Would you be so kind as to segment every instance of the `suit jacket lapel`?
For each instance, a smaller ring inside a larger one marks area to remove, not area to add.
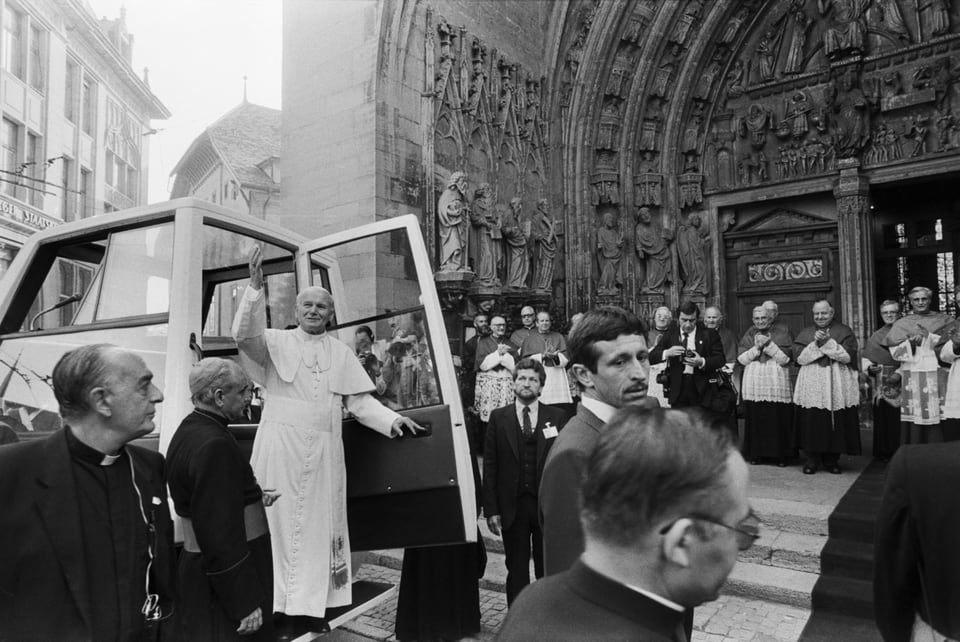
[[[538,401],[534,403],[539,404],[538,411],[538,416],[537,423],[535,427],[536,445],[537,470],[542,471],[546,456],[547,448],[546,439],[543,433],[546,424],[548,420],[544,405]]]
[[[82,548],[81,526],[77,494],[70,463],[71,459],[63,429],[46,440],[46,453],[36,480],[41,489],[37,496],[37,507],[46,531],[50,539],[77,607],[86,625],[90,628],[87,577],[85,560]]]
[[[521,428],[516,413],[516,405],[511,403],[508,407],[508,414],[509,418],[504,427],[506,434],[507,440],[513,453],[518,463],[520,459],[519,448],[519,439],[518,435]]]

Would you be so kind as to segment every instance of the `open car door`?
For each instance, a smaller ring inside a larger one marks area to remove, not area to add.
[[[300,282],[327,287],[334,295],[336,314],[331,333],[356,350],[382,403],[428,428],[424,436],[389,439],[362,426],[352,417],[344,417],[343,434],[347,470],[348,522],[352,549],[356,551],[426,546],[477,541],[476,479],[450,349],[426,248],[415,215],[406,215],[324,237],[301,246]],[[368,329],[374,338],[370,341],[364,329]]]

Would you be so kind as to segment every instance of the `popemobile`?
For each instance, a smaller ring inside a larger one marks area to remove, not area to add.
[[[20,251],[0,285],[0,420],[14,430],[21,441],[45,436],[61,427],[50,372],[64,352],[89,343],[112,343],[138,353],[152,371],[165,399],[158,407],[155,432],[141,441],[163,453],[182,418],[192,410],[186,376],[195,362],[206,356],[239,357],[230,329],[237,304],[248,281],[248,258],[255,243],[262,249],[268,327],[285,328],[294,324],[296,291],[317,284],[331,291],[337,312],[329,331],[353,348],[357,327],[368,326],[377,338],[372,352],[395,365],[390,382],[384,372],[373,373],[382,402],[429,429],[417,439],[392,440],[359,426],[353,417],[344,416],[343,431],[347,470],[349,532],[353,551],[392,549],[477,541],[474,480],[455,372],[428,255],[415,215],[405,215],[310,241],[276,225],[189,197],[68,223],[33,235]],[[328,610],[327,623],[332,627],[391,596],[396,587],[368,582],[356,582],[353,606]],[[253,417],[250,423],[230,427],[243,446],[250,448],[257,427]]]

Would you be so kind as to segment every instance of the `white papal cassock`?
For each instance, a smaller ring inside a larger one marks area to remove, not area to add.
[[[274,610],[290,615],[324,616],[326,608],[351,604],[351,588],[350,547],[347,529],[346,482],[341,428],[343,405],[363,424],[387,436],[398,414],[384,407],[368,394],[374,386],[353,352],[343,343],[328,335],[311,335],[299,329],[283,330],[266,329],[264,291],[246,288],[232,327],[244,365],[253,379],[265,387],[264,410],[254,443],[251,463],[260,486],[280,493],[280,498],[266,511],[272,540],[274,572]]]

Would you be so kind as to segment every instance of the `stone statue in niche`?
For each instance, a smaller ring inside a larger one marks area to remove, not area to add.
[[[804,52],[809,29],[814,22],[813,18],[809,16],[805,8],[805,0],[793,0],[789,9],[790,23],[792,29],[784,68],[784,74],[795,74],[802,73],[804,65]]]
[[[532,236],[536,245],[532,287],[536,291],[550,291],[552,286],[554,262],[558,247],[558,240],[556,232],[556,222],[549,210],[549,203],[547,199],[540,199],[537,204],[537,209],[532,222]]]
[[[455,37],[452,32],[452,29],[446,21],[441,20],[437,27],[440,42],[439,49],[439,64],[437,68],[436,75],[435,98],[442,98],[454,60],[454,55],[452,49],[452,42]]]
[[[935,99],[936,109],[939,111],[949,110],[951,106],[952,85],[956,79],[950,65],[950,59],[946,57],[940,59],[935,63],[931,80],[931,84],[935,91]]]
[[[866,25],[864,13],[871,0],[817,0],[819,12],[822,17],[830,13],[830,24],[823,32],[824,51],[829,60],[836,60],[844,57],[863,53],[866,31]]]
[[[726,97],[721,102],[721,104],[725,103],[727,98],[737,98],[743,95],[745,89],[744,82],[744,66],[742,60],[737,59],[728,72],[726,76],[725,93]]]
[[[919,0],[918,7],[921,16],[922,32],[922,41],[945,34],[949,32],[950,24],[950,0]]]
[[[513,100],[514,88],[512,74],[514,67],[501,58],[498,65],[501,75],[501,85],[496,120],[496,125],[501,127],[506,125],[511,103]]]
[[[946,112],[938,114],[937,121],[939,149],[942,151],[956,149],[955,134],[957,127],[956,117],[950,112]]]
[[[708,100],[710,96],[710,91],[716,77],[719,73],[723,62],[723,51],[717,50],[708,66],[702,73],[696,86],[696,90],[693,94],[694,98],[704,101]]]
[[[737,12],[726,24],[726,26],[720,38],[719,43],[726,45],[730,45],[736,37],[741,27],[749,17],[751,12],[749,7],[743,6]]]
[[[676,57],[682,49],[703,6],[703,0],[686,0],[683,5],[682,14],[674,26],[673,32],[669,38],[669,42],[675,43],[671,53]]]
[[[468,91],[467,104],[465,110],[470,115],[476,116],[480,105],[481,96],[484,85],[486,81],[486,74],[483,66],[485,55],[485,50],[477,39],[474,39],[471,49],[472,69]]]
[[[740,131],[740,136],[744,138],[749,137],[751,145],[754,149],[764,149],[767,139],[767,131],[772,123],[772,115],[767,108],[759,103],[752,103],[750,106],[746,115],[740,119],[739,127]]]
[[[673,62],[667,61],[659,67],[655,74],[654,81],[651,90],[651,94],[660,97],[666,96],[668,90],[674,67]]]
[[[597,291],[599,295],[615,295],[619,293],[623,280],[624,234],[615,209],[610,208],[603,211],[602,216],[602,226],[598,228],[595,234],[594,248],[596,253],[596,264],[598,276]]]
[[[927,152],[927,137],[929,132],[928,119],[925,115],[915,115],[911,120],[909,124],[909,129],[907,133],[907,137],[913,139],[914,143],[910,153],[910,157],[914,157]]]
[[[499,276],[502,265],[502,240],[501,223],[498,212],[493,208],[493,199],[492,188],[489,183],[482,183],[475,189],[473,205],[470,211],[470,219],[477,233],[477,246],[478,254],[475,268],[478,283],[488,286],[500,286],[501,282]]]
[[[526,81],[526,103],[524,107],[524,127],[521,136],[524,139],[529,139],[533,136],[538,118],[540,105],[539,90],[539,84],[535,81]]]
[[[702,295],[706,294],[707,268],[707,251],[709,231],[703,229],[700,215],[696,213],[691,213],[688,218],[686,224],[680,224],[677,234],[676,242],[683,282],[682,293],[687,294],[695,294]]]
[[[522,201],[520,197],[514,197],[510,202],[510,211],[503,219],[502,234],[508,254],[507,267],[505,286],[509,288],[521,289],[526,287],[529,273],[529,265],[528,242],[530,235],[529,225],[521,219]]]
[[[466,248],[468,207],[465,201],[465,197],[467,186],[467,175],[462,172],[455,172],[450,175],[445,188],[438,200],[437,211],[440,245],[439,272],[446,272],[463,271],[466,267],[465,254]]]
[[[775,29],[769,29],[765,33],[756,47],[756,53],[758,68],[759,80],[763,82],[774,79],[777,47],[779,41]]]
[[[670,281],[672,275],[670,250],[668,245],[673,239],[673,233],[665,229],[653,217],[649,207],[640,207],[637,212],[637,218],[638,222],[635,229],[635,245],[641,271],[642,294],[663,293],[666,283]]]
[[[848,69],[840,75],[840,87],[838,92],[832,80],[827,92],[828,101],[832,103],[834,112],[836,113],[834,133],[834,147],[838,158],[846,158],[856,156],[863,150],[870,138],[870,114],[871,106],[864,92],[857,84],[857,72],[853,69]]]
[[[876,0],[872,16],[872,23],[875,29],[887,31],[897,37],[902,44],[906,44],[911,40],[899,5],[898,0]]]
[[[787,133],[795,139],[800,139],[804,137],[809,130],[809,116],[812,110],[813,106],[806,92],[802,90],[799,90],[790,97],[786,110],[786,116],[783,121],[789,123],[789,128]]]

